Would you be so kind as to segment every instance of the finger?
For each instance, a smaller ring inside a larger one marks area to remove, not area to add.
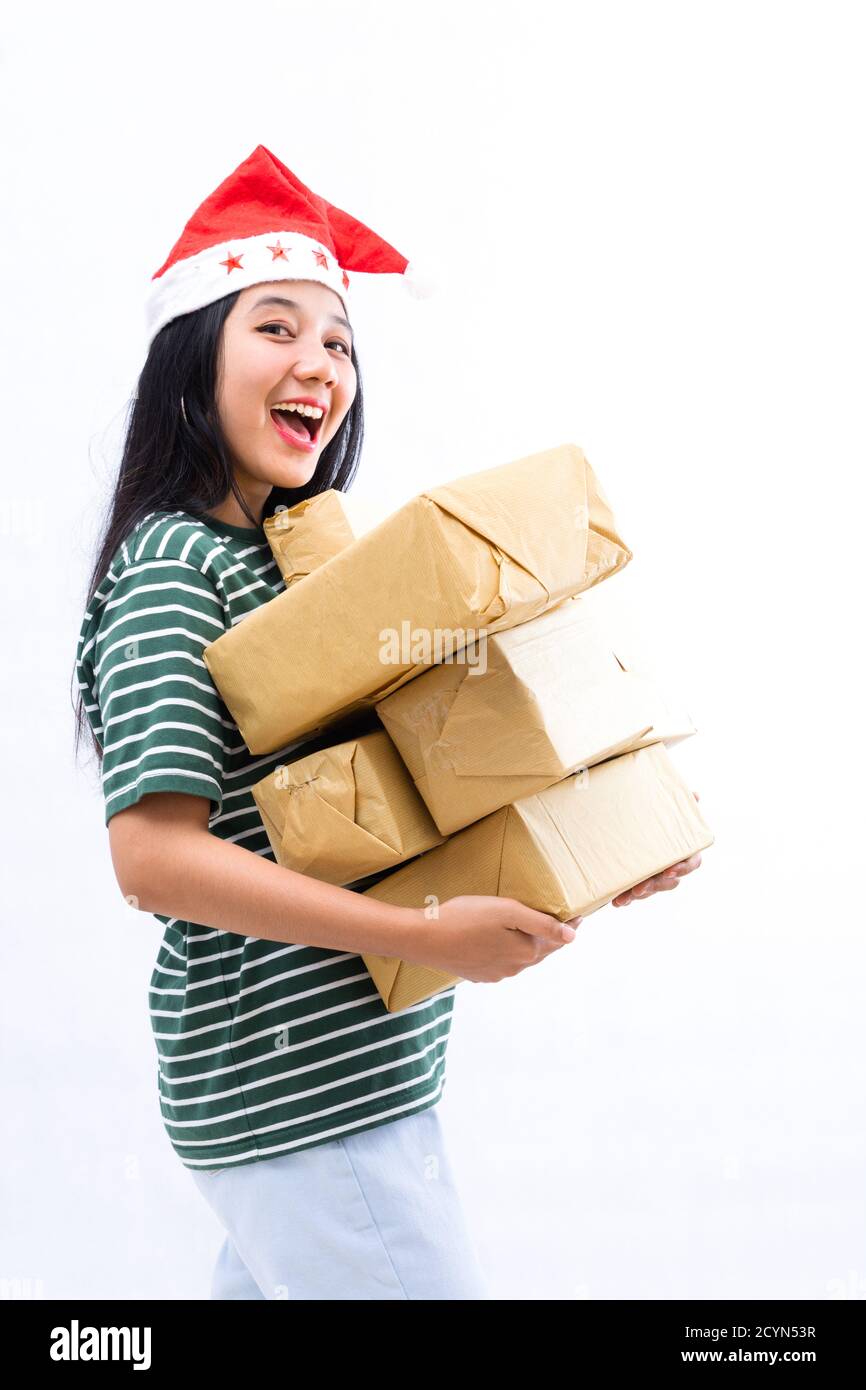
[[[648,881],[644,881],[633,886],[612,900],[615,906],[624,906],[638,900],[646,894],[643,891],[646,887]]]
[[[676,877],[679,878],[685,874],[692,871],[700,865],[701,857],[699,853],[689,857],[670,866],[663,873],[660,877],[665,880]]]
[[[641,900],[653,895],[656,890],[655,884],[651,879],[636,886],[631,890],[634,897]]]
[[[681,876],[685,874],[693,871],[700,866],[702,854],[698,853],[683,861],[677,866],[680,870]]]
[[[540,959],[561,949],[565,945],[570,943],[576,936],[576,929],[569,923],[558,922],[558,933],[556,937],[543,938],[539,937],[534,938],[534,950],[536,958]]]
[[[538,937],[538,945],[544,949],[545,953],[557,950],[574,939],[577,930],[582,918],[578,917],[563,922],[556,918],[551,918],[552,925],[550,932],[546,934],[547,940]]]
[[[531,908],[515,900],[515,906],[518,914],[516,919],[519,924],[511,930],[519,930],[529,935],[539,938],[546,938],[553,941],[557,944],[561,944],[564,938],[560,920],[551,914]]]
[[[669,874],[668,869],[653,876],[652,882],[653,888],[657,891],[666,888],[671,881],[678,881],[678,876]]]
[[[552,948],[556,949],[569,942],[574,940],[577,930],[583,918],[578,916],[559,924],[559,939],[552,942]]]
[[[688,859],[677,863],[671,866],[660,876],[663,883],[674,882],[678,882],[684,875],[690,871]]]
[[[681,875],[674,874],[671,878],[665,876],[671,871],[664,871],[664,875],[658,875],[651,879],[634,886],[624,894],[619,896],[612,900],[614,906],[624,906],[633,901],[644,900],[659,891],[668,891],[678,886]]]

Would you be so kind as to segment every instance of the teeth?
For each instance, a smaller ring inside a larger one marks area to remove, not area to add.
[[[299,413],[315,419],[321,419],[325,412],[320,408],[302,404],[288,403],[285,404],[281,403],[272,408],[276,409]]]

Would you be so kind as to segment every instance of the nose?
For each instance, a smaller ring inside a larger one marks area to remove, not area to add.
[[[304,379],[315,377],[325,383],[334,385],[338,382],[337,370],[323,343],[316,338],[308,341],[299,340],[294,374]]]

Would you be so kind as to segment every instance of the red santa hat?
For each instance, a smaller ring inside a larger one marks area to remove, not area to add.
[[[333,289],[348,307],[349,272],[402,274],[407,287],[416,297],[432,294],[432,283],[396,249],[355,218],[311,191],[261,143],[196,209],[162,266],[153,274],[146,304],[148,347],[165,323],[236,291],[266,281],[289,279],[317,281]]]

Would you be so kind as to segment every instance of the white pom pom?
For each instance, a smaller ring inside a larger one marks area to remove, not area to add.
[[[422,265],[416,262],[409,262],[403,273],[404,284],[411,295],[417,299],[430,298],[438,292],[438,277],[435,268],[429,265]]]

